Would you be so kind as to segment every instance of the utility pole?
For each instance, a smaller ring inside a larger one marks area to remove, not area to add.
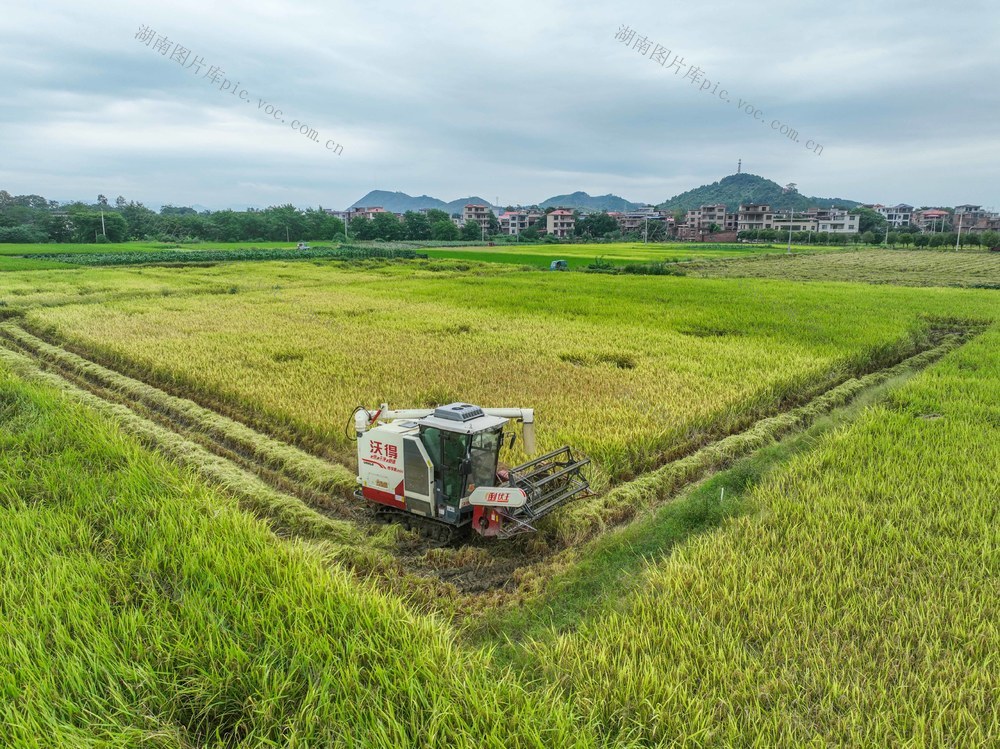
[[[955,248],[957,252],[959,250],[961,233],[962,225],[962,221],[965,215],[960,215],[957,235],[956,240],[956,246]]]
[[[644,244],[648,243],[648,215],[644,219]]]
[[[885,235],[884,244],[887,248],[888,244],[888,240],[889,228],[890,224],[887,218],[886,226],[886,230]]]
[[[794,217],[794,202],[789,209],[789,213],[788,217],[789,227],[787,254],[790,255],[792,254],[791,244],[792,240],[792,224]],[[783,194],[791,193],[791,199],[794,201],[794,197],[797,192],[796,187],[794,183],[791,183],[781,190]]]
[[[102,235],[106,237],[105,221],[104,218],[103,208],[101,208],[101,213],[102,231]]]
[[[791,246],[792,240],[792,221],[794,217],[794,210],[792,209],[789,213],[789,230],[788,241],[787,254],[792,254]]]

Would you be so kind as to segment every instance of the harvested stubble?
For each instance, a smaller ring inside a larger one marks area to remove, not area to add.
[[[790,256],[779,254],[733,258],[685,266],[686,273],[703,277],[772,278],[805,281],[844,281],[915,286],[953,286],[1000,289],[1000,255],[983,252],[956,252],[925,250],[887,250],[883,249],[830,253],[801,253]]]

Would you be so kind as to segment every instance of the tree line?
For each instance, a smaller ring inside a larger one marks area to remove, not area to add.
[[[158,212],[120,195],[113,203],[101,194],[93,204],[78,202],[64,205],[37,195],[12,195],[0,189],[0,242],[33,243],[37,242],[80,243],[122,242],[132,240],[171,241],[269,241],[332,240],[344,235],[344,222],[320,208],[302,211],[291,205],[275,206],[260,210],[199,212],[189,207],[163,206]]]
[[[13,195],[0,189],[0,243],[96,243],[138,240],[173,242],[202,241],[236,242],[269,241],[333,241],[346,237],[357,240],[400,240],[473,241],[500,238],[500,224],[493,211],[488,211],[486,231],[474,220],[460,228],[444,210],[432,209],[425,212],[407,211],[401,219],[391,212],[375,214],[371,219],[361,216],[351,219],[345,231],[345,222],[321,208],[301,210],[290,204],[261,209],[209,211],[199,212],[193,208],[164,205],[158,212],[120,195],[112,202],[101,194],[93,204],[79,202],[63,205],[38,195]],[[860,208],[850,211],[860,215],[858,234],[793,232],[791,240],[797,243],[836,244],[882,244],[923,247],[954,246],[957,238],[950,225],[942,225],[943,231],[924,235],[914,226],[887,231],[885,218],[871,209]],[[649,241],[664,241],[670,238],[664,221],[651,221],[636,231],[622,232],[616,218],[604,212],[582,215],[575,210],[574,237],[578,240],[628,241],[642,239],[645,232]],[[521,232],[520,239],[530,241],[557,241],[545,235],[546,217],[550,207]],[[788,232],[777,228],[739,232],[739,239],[771,242],[787,240]],[[962,233],[961,245],[1000,246],[998,232]]]

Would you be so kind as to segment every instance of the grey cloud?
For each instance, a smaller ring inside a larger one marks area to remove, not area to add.
[[[225,8],[187,0],[150,7],[110,0],[100,9],[47,0],[6,10],[0,22],[5,79],[0,95],[1,188],[65,199],[120,192],[151,203],[184,202],[220,206],[282,202],[343,207],[374,187],[450,197],[472,194],[526,202],[577,189],[654,202],[733,172],[737,157],[754,173],[799,184],[805,192],[887,202],[1000,204],[994,177],[1000,156],[993,142],[1000,97],[994,85],[1000,66],[996,33],[1000,10],[986,2],[971,2],[960,17],[932,3],[768,2],[749,11],[745,3],[713,2],[669,8],[651,1],[619,5],[513,1],[498,5],[260,1]],[[675,51],[728,89],[735,102],[726,106],[612,38],[623,22]],[[254,97],[253,104],[242,103],[133,39],[141,23],[151,26],[224,70]],[[259,97],[343,144],[344,156],[331,157],[255,108]],[[821,158],[787,142],[735,108],[738,96],[825,146]]]

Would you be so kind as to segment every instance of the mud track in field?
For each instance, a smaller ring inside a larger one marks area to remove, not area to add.
[[[349,522],[371,535],[379,530],[372,511],[353,498],[353,471],[251,428],[247,424],[123,374],[37,337],[12,321],[0,323],[0,345],[27,358],[41,370],[57,376],[70,386],[127,410],[208,451],[258,479],[279,494],[291,498],[323,516]],[[544,527],[540,534],[499,542],[471,535],[455,546],[442,548],[411,533],[400,532],[393,550],[400,571],[438,581],[445,595],[450,588],[467,597],[486,595],[494,597],[517,593],[520,571],[540,571],[554,556],[567,549],[568,542]],[[872,374],[889,373],[912,362],[911,370],[922,368],[962,343],[976,330],[954,326],[934,331],[931,345],[918,353]],[[727,467],[726,462],[709,461],[659,493],[661,502],[690,484]],[[578,535],[579,543],[630,521],[636,512],[608,511],[599,525]],[[728,440],[740,437],[742,433],[723,438],[683,457],[690,459]],[[805,414],[800,425],[786,429],[801,429],[822,413],[800,408]],[[630,483],[647,482],[672,464],[668,464]],[[810,403],[822,400],[845,383],[825,390]],[[846,397],[849,402],[860,394],[855,388]],[[240,489],[225,485],[223,489],[238,495]],[[746,433],[769,421],[761,418]],[[560,512],[573,512],[573,502]],[[747,453],[727,459],[730,464]],[[630,486],[622,483],[611,492]]]

